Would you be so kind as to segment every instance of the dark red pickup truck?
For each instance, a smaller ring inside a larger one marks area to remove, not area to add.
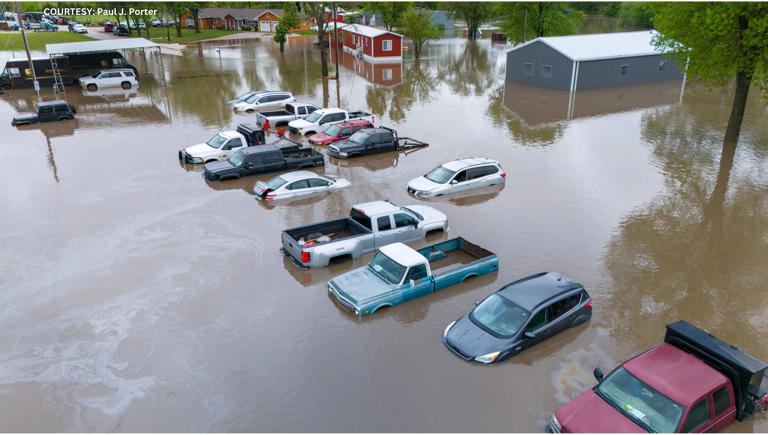
[[[768,381],[767,364],[718,339],[712,335],[684,321],[679,321],[668,325],[664,343],[630,359],[604,377],[600,369],[594,369],[598,385],[581,394],[558,410],[553,416],[547,429],[551,432],[610,432],[619,433],[642,432],[719,432],[736,419],[741,420],[758,410],[766,408]]]
[[[362,119],[358,119],[331,125],[324,130],[309,137],[309,143],[315,145],[326,145],[349,137],[354,133],[364,128],[374,128],[374,125],[369,121]]]

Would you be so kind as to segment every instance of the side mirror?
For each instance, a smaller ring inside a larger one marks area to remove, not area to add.
[[[409,279],[409,284],[412,286],[416,285],[415,284],[415,280],[411,279],[410,281]]]
[[[249,163],[246,163],[242,166],[246,169],[251,169],[253,168],[253,164]]]
[[[593,374],[597,381],[600,382],[603,380],[604,376],[603,372],[602,371],[599,367],[596,367],[593,372]]]
[[[481,301],[476,299],[474,302],[475,307],[476,306],[479,305]]]
[[[529,331],[526,331],[524,334],[525,337],[529,339],[532,339],[536,337],[536,335]]]
[[[449,183],[453,185],[458,184],[458,180],[455,180],[455,179],[451,181],[451,182]]]

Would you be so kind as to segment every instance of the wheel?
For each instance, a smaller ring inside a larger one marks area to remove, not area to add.
[[[88,90],[93,91],[97,90],[97,85],[92,83],[90,84],[88,84],[87,87]]]
[[[126,81],[125,81],[121,83],[121,88],[124,89],[130,89],[132,85],[131,84],[130,82]]]
[[[247,113],[251,113],[255,110],[253,109],[247,109],[246,111]]]
[[[67,117],[59,117],[58,120],[60,121],[64,120],[68,120],[71,118]]]

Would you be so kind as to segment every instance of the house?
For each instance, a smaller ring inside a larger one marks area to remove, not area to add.
[[[516,47],[507,52],[506,79],[529,84],[570,91],[679,79],[685,74],[678,69],[674,62],[670,61],[651,44],[652,38],[658,33],[654,31],[631,32],[547,37],[540,37]]]
[[[223,29],[228,30],[247,29],[254,28],[259,31],[266,32],[274,32],[278,22],[282,14],[282,9],[255,9],[233,8],[202,8],[199,13],[200,28],[209,29]],[[194,18],[190,12],[182,16],[181,21],[181,26],[187,28],[194,28]],[[299,26],[291,31],[309,30],[309,19],[301,19]]]
[[[339,57],[339,65],[345,69],[352,71],[358,76],[370,83],[381,86],[390,87],[400,84],[403,80],[403,67],[402,60],[386,62],[370,62],[356,56],[353,53],[340,50]],[[334,52],[331,50],[331,61],[334,61]]]
[[[399,34],[383,29],[357,24],[347,24],[338,27],[339,36],[339,42],[344,51],[357,55],[370,62],[385,62],[398,61],[402,60],[402,45],[403,36]],[[332,32],[329,36],[329,41],[333,38]]]

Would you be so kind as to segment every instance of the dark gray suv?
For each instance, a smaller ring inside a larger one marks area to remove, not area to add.
[[[76,111],[75,106],[69,104],[65,101],[61,100],[45,102],[36,104],[34,113],[15,116],[11,123],[14,126],[44,122],[74,119]]]

